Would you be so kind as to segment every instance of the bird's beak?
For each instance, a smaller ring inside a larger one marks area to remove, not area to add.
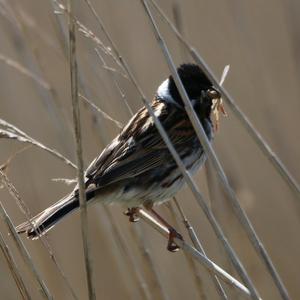
[[[227,117],[228,116],[226,112],[224,107],[222,98],[220,93],[214,89],[211,89],[207,91],[208,96],[212,99],[212,111],[214,118],[214,124],[215,130],[216,132],[219,128],[220,118],[220,112],[223,116]]]

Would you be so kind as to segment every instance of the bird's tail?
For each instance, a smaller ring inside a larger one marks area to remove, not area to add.
[[[31,219],[21,224],[16,227],[16,231],[20,234],[21,233],[26,233],[29,239],[38,239],[42,235],[46,233],[64,217],[79,207],[79,203],[78,196],[73,193],[60,200]]]

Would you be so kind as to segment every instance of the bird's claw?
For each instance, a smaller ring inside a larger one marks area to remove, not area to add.
[[[183,239],[182,235],[177,232],[174,228],[168,228],[169,232],[169,237],[167,246],[167,250],[171,252],[176,252],[181,248],[174,242],[174,238],[177,238],[183,240]]]
[[[137,208],[128,208],[124,213],[124,215],[129,216],[129,221],[131,222],[135,222],[139,221],[140,218],[139,217],[137,214]]]

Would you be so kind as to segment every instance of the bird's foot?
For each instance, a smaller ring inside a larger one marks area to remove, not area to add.
[[[173,227],[168,227],[169,235],[167,247],[167,250],[171,252],[176,252],[180,249],[178,245],[174,242],[174,239],[177,238],[183,240],[183,239],[182,235],[177,232]]]
[[[138,208],[134,207],[135,208],[128,208],[124,213],[124,215],[129,216],[129,221],[131,222],[135,222],[139,221],[140,218],[139,217],[137,214]]]
[[[153,209],[152,206],[148,206],[144,205],[144,206],[157,220],[161,224],[165,227],[166,227],[169,232],[169,236],[168,240],[167,249],[168,250],[171,252],[176,252],[180,249],[174,241],[175,237],[176,238],[183,240],[183,239],[182,235],[177,232],[170,224]]]

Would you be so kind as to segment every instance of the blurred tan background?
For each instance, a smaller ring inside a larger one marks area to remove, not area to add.
[[[219,77],[225,65],[231,66],[225,85],[239,105],[297,180],[300,181],[299,163],[300,159],[299,123],[300,35],[300,2],[295,0],[243,1],[190,0],[184,1],[169,0],[158,3],[173,21],[175,10],[179,15],[183,33],[197,49]],[[15,125],[39,141],[75,161],[68,64],[61,26],[66,30],[67,18],[62,14],[54,14],[55,7],[52,1],[16,0],[0,0],[0,117]],[[142,222],[130,225],[121,207],[103,208],[100,204],[89,208],[89,220],[97,299],[145,299],[138,282],[145,282],[144,291],[151,291],[150,299],[219,299],[213,285],[204,268],[197,265],[203,287],[196,280],[190,264],[182,252],[171,254],[166,251],[166,240]],[[215,139],[215,148],[243,207],[247,212],[293,299],[300,299],[299,227],[300,207],[298,201],[228,109],[229,118],[221,120],[221,129]],[[127,61],[147,96],[151,98],[160,82],[168,76],[169,72],[142,7],[139,1],[102,1],[92,1],[122,54]],[[62,183],[52,182],[52,178],[75,178],[74,170],[42,150],[32,147],[15,157],[6,171],[33,215],[46,208],[73,188]],[[80,92],[91,100],[110,116],[124,124],[129,119],[130,114],[114,84],[111,73],[102,67],[102,63],[95,51],[96,43],[78,31],[78,60],[82,85]],[[221,191],[216,180],[209,179],[214,191],[210,204],[259,291],[264,299],[281,299],[260,260],[254,252]],[[79,213],[67,218],[49,233],[48,239],[63,270],[79,299],[87,299],[87,291],[81,239]],[[89,163],[120,130],[84,103],[81,107],[85,165]],[[178,198],[195,228],[210,258],[236,277],[204,215],[189,190],[179,192]],[[40,241],[29,241],[24,236],[23,241],[55,299],[72,299],[70,292]],[[1,300],[21,299],[2,253],[0,259],[0,280]],[[19,255],[2,220],[0,229],[13,253],[34,300],[42,298],[32,277]],[[85,1],[77,0],[76,17],[97,35],[105,45],[109,45]],[[168,27],[157,19],[177,65],[190,60]],[[139,96],[130,82],[117,73],[113,73],[134,112],[141,106]],[[26,219],[6,189],[1,188],[0,198],[16,226]],[[4,163],[11,155],[25,146],[16,141],[1,139],[0,164]],[[202,169],[195,179],[209,200],[206,171]],[[8,64],[8,59],[16,61],[38,77],[40,83]],[[108,66],[120,70],[114,61],[100,50],[102,56]],[[137,231],[143,234],[143,242],[147,248],[146,254],[139,247]],[[169,210],[161,206],[158,210],[175,225]],[[244,299],[225,285],[231,299]],[[125,246],[120,246],[120,241],[112,228],[112,222],[118,229]],[[147,252],[152,262],[151,267],[145,260]],[[181,224],[179,229],[187,236]]]

